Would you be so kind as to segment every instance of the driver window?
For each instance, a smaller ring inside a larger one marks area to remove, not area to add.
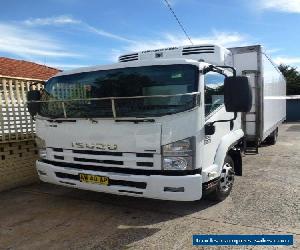
[[[225,76],[215,72],[209,72],[204,76],[205,92],[205,116],[207,116],[210,114],[219,107],[224,104],[224,82]]]

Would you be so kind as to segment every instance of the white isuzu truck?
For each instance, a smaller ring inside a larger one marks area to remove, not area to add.
[[[278,127],[285,117],[285,80],[277,68],[263,52],[260,45],[226,49],[218,45],[206,44],[144,51],[120,56],[117,64],[83,68],[59,73],[46,82],[43,91],[33,90],[28,92],[28,110],[36,120],[36,140],[39,148],[40,158],[36,163],[39,176],[42,181],[76,188],[123,195],[169,200],[188,201],[199,200],[204,195],[208,195],[217,200],[222,200],[228,196],[233,186],[235,175],[242,175],[242,162],[241,151],[256,150],[259,144],[266,140],[270,143],[276,143]]]

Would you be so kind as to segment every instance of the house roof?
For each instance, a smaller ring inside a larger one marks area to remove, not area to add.
[[[34,79],[44,80],[48,79],[57,73],[61,71],[61,70],[32,62],[22,60],[18,60],[4,57],[0,57],[0,75],[5,76]]]

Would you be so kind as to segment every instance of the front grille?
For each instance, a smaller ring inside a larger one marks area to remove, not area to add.
[[[151,153],[136,153],[136,156],[139,157],[147,157],[152,158],[153,156],[153,154]]]
[[[64,157],[62,156],[54,155],[54,159],[63,160],[64,160]]]
[[[98,155],[106,155],[117,156],[121,156],[124,155],[120,152],[115,152],[101,151],[85,150],[73,150],[72,149],[73,153],[78,154],[83,154]]]
[[[53,148],[51,149],[55,152],[63,152],[63,149],[61,148]]]
[[[102,160],[92,159],[80,158],[74,157],[74,161],[83,162],[99,163],[111,164],[116,165],[122,165],[124,164],[123,161],[107,160]]]
[[[104,151],[92,150],[69,149],[57,148],[49,148],[49,160],[61,160],[66,162],[70,162],[79,163],[85,165],[90,164],[94,169],[95,166],[108,167],[121,167],[123,166],[127,168],[154,168],[155,156],[156,158],[156,163],[161,161],[156,157],[160,157],[152,153],[141,153],[119,152]]]
[[[145,182],[139,182],[127,181],[121,180],[109,179],[109,186],[121,186],[132,187],[140,189],[145,189],[147,185]],[[76,175],[59,172],[55,172],[55,173],[58,178],[65,179],[69,179],[78,181],[80,180],[79,175]]]
[[[153,163],[151,162],[137,162],[137,166],[151,167],[153,167]]]

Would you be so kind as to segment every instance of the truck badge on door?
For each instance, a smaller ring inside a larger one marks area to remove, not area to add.
[[[86,149],[90,149],[107,150],[117,150],[117,145],[115,144],[111,144],[95,143],[90,143],[76,142],[72,142],[72,146],[73,148]]]

